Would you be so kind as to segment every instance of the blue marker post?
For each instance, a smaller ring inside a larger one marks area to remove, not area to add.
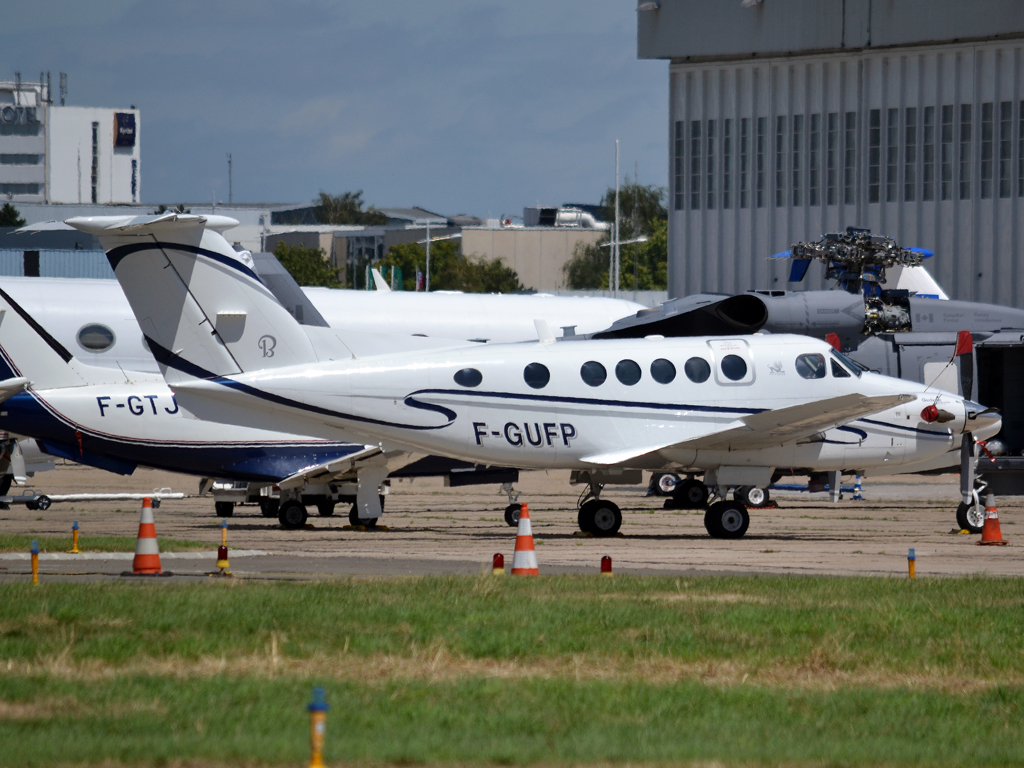
[[[326,702],[324,688],[316,686],[313,690],[313,700],[307,705],[307,709],[310,713],[310,726],[311,756],[309,768],[326,768],[323,759],[323,749],[326,724],[326,716],[329,706]]]
[[[909,578],[914,580],[915,576],[916,557],[914,548],[910,548],[908,555],[908,562]]]
[[[30,549],[31,557],[32,585],[39,585],[38,575],[39,567],[39,556],[40,550],[37,540],[32,540]]]
[[[68,551],[68,553],[75,554],[80,554],[80,551],[78,547],[79,533],[79,525],[77,519],[73,524],[73,542],[72,549]]]

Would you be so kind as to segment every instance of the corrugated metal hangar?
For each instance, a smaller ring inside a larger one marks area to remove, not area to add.
[[[669,59],[669,296],[676,297],[697,292],[787,288],[788,262],[768,262],[767,256],[825,232],[856,225],[896,237],[899,244],[932,249],[937,256],[927,266],[952,298],[1024,306],[1024,83],[1024,3],[1014,0],[765,0],[748,4],[716,0],[665,0],[638,4],[638,56]],[[817,271],[802,287],[825,287]]]

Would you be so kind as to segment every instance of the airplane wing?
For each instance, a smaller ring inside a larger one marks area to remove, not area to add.
[[[25,389],[29,386],[30,382],[26,377],[17,377],[0,381],[0,403],[4,402]]]
[[[903,394],[868,397],[860,394],[850,394],[784,408],[769,410],[743,417],[725,429],[686,441],[634,449],[626,449],[585,457],[581,460],[588,463],[608,465],[623,463],[657,451],[672,448],[696,450],[726,450],[732,448],[753,449],[777,446],[826,431],[858,418],[880,412],[915,399],[915,395]]]
[[[284,479],[277,484],[282,489],[300,487],[307,483],[326,483],[356,468],[359,464],[384,453],[378,446],[367,446],[364,450],[356,452],[342,458],[327,462],[304,469]]]

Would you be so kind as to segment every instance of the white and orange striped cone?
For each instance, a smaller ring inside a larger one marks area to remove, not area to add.
[[[986,516],[983,525],[981,540],[975,543],[981,545],[1006,545],[1007,543],[1001,536],[998,514],[993,493],[988,495],[985,502]]]
[[[146,496],[143,500],[132,571],[122,573],[122,576],[170,576],[171,574],[162,570],[151,499]]]
[[[532,532],[532,528],[527,503],[522,503],[521,512],[519,519],[511,575],[534,576],[539,575],[538,565]]]

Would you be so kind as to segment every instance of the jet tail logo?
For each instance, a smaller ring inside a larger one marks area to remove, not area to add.
[[[270,358],[274,357],[274,350],[276,347],[276,338],[270,335],[264,335],[259,339],[258,344],[262,352],[263,358]]]

